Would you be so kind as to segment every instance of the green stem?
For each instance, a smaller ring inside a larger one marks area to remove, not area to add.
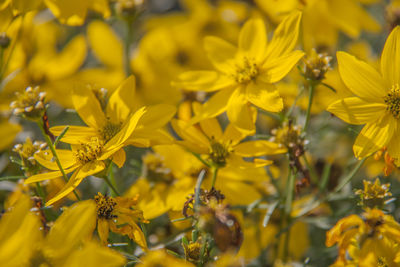
[[[43,201],[45,201],[45,193],[39,182],[36,183],[36,188],[38,196],[41,198],[42,198]]]
[[[201,186],[203,182],[206,175],[206,171],[204,170],[202,170],[199,175],[196,183],[195,194],[195,201],[194,208],[197,212],[200,205],[200,198]]]
[[[112,191],[115,196],[120,196],[120,193],[118,191],[111,182],[107,175],[106,175],[104,176],[103,177],[103,178],[106,182],[109,187],[110,187]]]
[[[356,174],[366,160],[368,158],[363,158],[362,160],[358,162],[358,163],[353,170],[349,173],[347,177],[344,178],[338,186],[334,189],[333,193],[336,193],[340,191],[343,187],[349,183]]]
[[[288,229],[285,236],[283,257],[284,263],[288,259],[289,251],[290,229],[290,227],[289,227],[291,219],[291,215],[293,198],[294,187],[295,177],[291,168],[290,167],[286,190],[286,197],[284,209],[285,219],[285,225],[288,226]]]
[[[309,123],[310,119],[311,111],[314,95],[315,83],[310,81],[309,84],[309,100],[307,109],[306,114],[306,118],[304,127],[303,131],[305,131],[306,133]]]
[[[211,188],[214,188],[218,172],[218,167],[213,167],[212,170],[213,175],[212,178],[212,183]]]
[[[46,142],[50,149],[58,167],[62,174],[62,176],[65,182],[69,182],[67,181],[69,180],[63,168],[59,159],[55,148],[50,138],[46,133],[43,123],[40,121],[38,121],[39,128],[41,129],[42,134],[44,137],[46,141]],[[75,190],[73,190],[73,192],[78,201],[80,198],[78,194],[77,194]]]
[[[314,184],[318,184],[318,176],[314,168],[309,162],[305,154],[303,154],[303,158],[306,166],[310,173],[310,177],[312,181]]]
[[[126,21],[127,33],[125,40],[124,54],[125,60],[125,64],[124,66],[126,75],[128,76],[131,74],[130,61],[130,47],[132,42],[133,32],[133,23],[134,19],[130,17],[125,20]]]

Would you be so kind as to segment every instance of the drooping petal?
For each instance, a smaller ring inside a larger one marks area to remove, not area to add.
[[[122,147],[121,149],[114,153],[112,157],[112,161],[120,168],[123,166],[126,160],[126,154]]]
[[[92,91],[87,88],[75,88],[73,91],[72,99],[75,109],[78,113],[81,119],[89,126],[95,129],[101,129],[105,126],[106,122],[106,118],[102,110],[99,102]]]
[[[101,172],[105,167],[105,166],[104,162],[100,161],[93,161],[95,162],[90,162],[84,165],[75,171],[67,183],[60,191],[56,196],[49,200],[46,204],[46,206],[48,206],[60,200],[66,196],[70,193],[80,184],[83,179],[91,175]]]
[[[247,133],[252,133],[255,131],[255,127],[249,105],[248,106],[248,101],[244,92],[241,92],[244,90],[238,89],[240,90],[235,90],[229,100],[227,108],[227,115],[230,120],[238,129]]]
[[[383,79],[379,73],[372,67],[366,63],[355,58],[355,57],[348,54],[344,52],[337,52],[337,56],[339,72],[342,79],[346,86],[356,95],[368,101],[378,102],[383,103],[383,98],[386,94],[387,90],[391,88],[385,88],[386,85]]]
[[[146,111],[146,107],[143,107],[137,111],[132,115],[130,117],[121,130],[109,141],[107,143],[103,148],[104,152],[100,158],[98,159],[100,160],[104,160],[111,156],[113,154],[119,149],[124,146],[124,142],[131,136],[136,127],[138,122],[143,115]]]
[[[386,109],[386,105],[381,103],[371,103],[363,100],[357,97],[349,97],[334,102],[326,109],[344,121],[351,124],[363,124],[376,121],[382,116]]]
[[[234,58],[237,51],[237,48],[231,44],[220,38],[215,37],[211,36],[204,37],[204,48],[207,53],[209,59],[216,69],[223,73],[229,73],[232,68],[233,64],[232,62]]]
[[[239,50],[259,61],[263,60],[267,47],[267,39],[266,30],[264,22],[260,19],[251,19],[246,22],[240,31],[239,36],[238,44]]]
[[[88,39],[90,43],[91,48],[98,59],[107,66],[113,68],[117,68],[119,69],[123,67],[123,46],[121,41],[113,31],[110,26],[103,22],[98,20],[92,22],[88,25],[87,32]]]
[[[103,244],[107,244],[108,243],[109,229],[109,222],[105,219],[101,218],[97,220],[97,229],[99,236],[100,240]]]
[[[53,172],[49,172],[35,175],[31,176],[27,179],[26,179],[24,183],[27,184],[48,180],[61,177],[64,175],[60,172],[62,171],[51,171]],[[74,168],[64,170],[66,174],[67,174],[75,170],[78,167],[74,167]]]
[[[136,78],[132,75],[125,79],[121,84],[113,93],[110,97],[106,109],[106,113],[112,122],[116,123],[123,122],[126,120],[133,109],[133,105],[135,95],[136,87]]]
[[[247,87],[247,90],[246,94],[247,100],[256,106],[267,111],[276,112],[280,112],[283,108],[283,101],[279,94],[279,93],[274,84],[264,83],[260,81],[250,83]]]
[[[304,52],[298,50],[285,54],[282,56],[271,60],[267,60],[263,66],[259,78],[263,81],[269,83],[274,83],[279,81],[284,78],[304,55]]]
[[[297,43],[299,33],[299,29],[301,17],[301,12],[297,11],[292,14],[286,17],[278,26],[275,31],[272,39],[268,46],[267,51],[267,60],[278,58],[292,51]]]
[[[285,153],[287,149],[283,147],[276,143],[270,142],[266,140],[252,140],[254,141],[250,141],[244,142],[239,144],[234,147],[234,153],[243,157],[255,157],[267,155],[271,155]]]
[[[234,80],[225,75],[219,73],[214,71],[190,71],[182,73],[178,77],[179,81],[172,82],[172,86],[179,87],[186,90],[201,91],[210,92],[223,89],[233,85],[234,84]]]
[[[381,59],[381,71],[382,75],[387,82],[390,87],[397,84],[400,85],[400,27],[398,26],[393,29],[386,41],[382,54]],[[391,88],[386,88],[389,89]]]
[[[363,158],[368,156],[385,146],[386,146],[391,139],[395,130],[395,120],[391,114],[387,114],[378,121],[376,122],[367,123],[359,134],[355,141],[353,148],[354,153],[357,158]]]
[[[86,141],[90,141],[91,137],[95,136],[99,133],[96,129],[88,127],[82,126],[68,126],[69,127],[66,133],[62,139],[61,137],[61,141],[66,143],[73,144],[81,144],[81,143]],[[67,126],[55,126],[55,127],[50,128],[50,130],[55,136],[59,136],[64,130]]]

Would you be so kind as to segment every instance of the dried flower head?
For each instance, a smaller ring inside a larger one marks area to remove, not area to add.
[[[317,53],[315,49],[311,50],[311,54],[302,59],[305,64],[304,68],[303,73],[306,78],[306,79],[314,81],[320,81],[324,79],[325,77],[326,72],[327,72],[332,69],[331,68],[330,62],[332,59],[332,57],[327,55],[327,53]]]
[[[355,194],[360,196],[360,205],[364,208],[383,208],[387,200],[387,198],[392,196],[393,195],[389,192],[390,184],[381,184],[379,179],[377,178],[374,183],[365,180],[363,181],[364,187],[363,191],[360,189],[355,192]]]
[[[30,176],[38,172],[38,170],[42,168],[37,162],[35,158],[34,159],[34,154],[42,152],[46,147],[48,145],[44,142],[39,141],[35,141],[32,143],[31,139],[28,137],[25,142],[26,143],[20,144],[16,144],[13,149],[14,152],[18,153],[21,160],[22,168],[27,176]],[[46,153],[48,152],[44,152],[42,153]]]

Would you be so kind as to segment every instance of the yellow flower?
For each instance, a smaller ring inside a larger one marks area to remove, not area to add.
[[[400,226],[391,215],[385,215],[381,210],[375,209],[367,209],[365,213],[361,217],[354,214],[342,219],[330,230],[326,233],[326,245],[329,247],[337,243],[339,248],[339,254],[335,264],[342,266],[348,264],[354,264],[354,266],[379,266],[379,263],[392,264],[387,266],[397,266],[397,264],[391,265],[395,262],[395,258],[399,250],[398,245],[400,241]]]
[[[271,161],[258,158],[262,156],[280,154],[286,152],[286,148],[275,143],[265,140],[254,140],[242,142],[248,135],[238,130],[233,124],[229,124],[223,133],[217,118],[205,119],[199,122],[199,127],[194,126],[187,122],[182,120],[172,120],[172,126],[176,132],[183,140],[177,142],[182,146],[186,147],[189,151],[200,154],[203,159],[211,166],[222,167],[228,166],[232,167],[247,168],[261,167],[271,164]],[[250,162],[243,159],[245,157],[254,157],[255,159]]]
[[[194,265],[184,260],[179,259],[169,254],[164,250],[155,250],[150,252],[144,256],[140,258],[140,262],[135,266],[140,267],[168,267],[172,266],[177,267],[193,267]]]
[[[119,148],[128,144],[145,147],[158,143],[168,143],[171,139],[167,133],[161,129],[171,118],[175,113],[176,109],[174,106],[163,104],[147,107],[145,113],[143,107],[132,114],[135,109],[134,99],[135,97],[135,80],[134,76],[130,76],[118,87],[110,97],[108,101],[101,96],[96,96],[94,92],[90,90],[75,90],[72,99],[75,108],[81,118],[90,127],[80,126],[71,126],[61,141],[75,145],[84,142],[88,142],[95,136],[107,146],[109,142],[118,140]],[[50,129],[56,136],[60,135],[66,126],[58,126]],[[119,150],[121,161],[116,163],[120,168],[125,160],[125,154],[123,150]],[[104,108],[104,101],[108,104]]]
[[[340,75],[344,83],[355,95],[354,97],[348,97],[337,101],[330,105],[327,110],[331,112],[346,122],[359,125],[366,124],[359,134],[354,144],[353,149],[355,156],[360,159],[368,156],[386,146],[391,157],[395,158],[398,164],[400,157],[400,145],[398,120],[400,117],[400,90],[399,86],[400,82],[400,67],[399,63],[400,53],[397,48],[400,44],[400,28],[396,27],[389,36],[386,42],[382,53],[380,73],[375,69],[367,64],[344,52],[338,52],[337,55]]]
[[[142,231],[137,224],[139,222],[145,223],[149,222],[143,218],[143,211],[134,208],[137,204],[138,196],[134,197],[115,197],[104,196],[100,193],[94,198],[97,208],[97,227],[100,238],[104,245],[108,243],[109,230],[110,231],[127,236],[134,241],[145,250],[147,250],[147,246],[146,239]]]
[[[72,144],[70,150],[66,150],[60,149],[56,150],[62,166],[66,174],[73,172],[67,184],[61,190],[58,194],[46,203],[47,206],[65,197],[75,189],[85,177],[98,173],[105,169],[105,165],[104,160],[111,158],[114,163],[121,168],[125,161],[125,153],[123,148],[135,129],[140,119],[146,112],[145,106],[129,116],[125,113],[127,118],[124,124],[120,125],[116,131],[113,127],[113,123],[109,128],[103,128],[107,124],[106,116],[99,116],[102,111],[98,102],[93,101],[89,98],[83,98],[82,102],[79,102],[77,109],[82,114],[86,114],[83,118],[86,123],[93,128],[75,126],[73,133],[69,138]],[[35,175],[28,178],[24,183],[31,183],[61,177],[62,174],[49,151],[46,153],[36,154],[35,159],[42,165],[51,171]],[[111,130],[108,132],[97,132],[93,129],[100,129]],[[95,135],[104,134],[102,139]],[[103,138],[111,136],[106,142]],[[110,105],[110,109],[115,109],[115,106]],[[87,139],[81,140],[82,135]],[[116,111],[112,115],[117,116]],[[122,110],[127,111],[125,106]],[[119,107],[123,106],[120,103]]]
[[[110,17],[111,13],[109,6],[108,0],[44,0],[44,1],[48,7],[61,23],[66,24],[72,26],[77,26],[82,25],[85,21],[86,16],[89,9],[97,12],[102,14],[104,18]]]
[[[256,4],[276,23],[281,21],[282,17],[294,10],[301,10],[303,13],[303,21],[302,28],[304,45],[306,49],[316,48],[330,46],[335,46],[338,40],[339,32],[343,32],[348,36],[352,38],[357,38],[363,30],[376,33],[380,31],[380,27],[376,20],[364,10],[360,3],[370,4],[380,0],[372,0],[367,2],[363,0],[297,0],[279,0],[279,4],[274,1],[255,0]]]
[[[77,264],[83,261],[88,264],[84,266],[99,266],[94,263],[100,262],[104,265],[111,266],[123,266],[126,261],[122,255],[105,247],[101,247],[94,241],[89,241],[91,238],[96,225],[96,207],[93,201],[85,201],[79,202],[72,206],[64,209],[64,211],[52,225],[49,231],[47,223],[40,221],[35,209],[31,209],[32,207],[31,201],[27,195],[22,195],[19,200],[12,209],[4,214],[0,221],[0,237],[3,242],[0,245],[0,265],[13,267],[22,266],[82,266]],[[82,256],[83,253],[85,256],[78,259],[78,255]]]
[[[251,132],[255,130],[249,103],[268,111],[279,112],[283,107],[283,102],[277,90],[273,84],[281,80],[293,67],[304,54],[300,51],[292,51],[296,45],[301,16],[301,12],[295,12],[284,20],[277,28],[271,41],[267,44],[267,36],[265,26],[261,19],[254,19],[247,21],[240,31],[238,43],[238,48],[219,38],[207,36],[204,40],[204,45],[210,60],[215,67],[216,71],[197,71],[185,72],[179,76],[179,81],[175,85],[188,90],[212,92],[217,91],[203,106],[199,115],[194,118],[194,123],[202,119],[216,116],[226,111],[231,122],[240,129]]]

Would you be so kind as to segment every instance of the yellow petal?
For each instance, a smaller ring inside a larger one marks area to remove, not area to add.
[[[34,157],[36,161],[38,161],[40,164],[48,169],[53,170],[59,170],[59,168],[57,164],[54,159],[52,152],[49,150],[47,150],[40,153],[35,153]],[[67,169],[71,167],[72,165],[76,163],[75,156],[74,156],[72,151],[70,150],[57,149],[56,151],[58,159],[60,160],[61,165],[63,169]]]
[[[202,130],[209,138],[219,140],[222,136],[223,135],[221,127],[217,119],[215,118],[211,118],[209,119],[201,120],[199,123]]]
[[[86,141],[90,141],[91,137],[98,135],[98,131],[96,129],[88,127],[82,126],[67,126],[69,127],[66,133],[62,139],[60,140],[63,142],[71,144],[81,144],[81,143]],[[56,136],[59,136],[64,130],[66,126],[56,126],[51,128],[50,127],[50,131]]]
[[[280,112],[283,108],[283,101],[279,94],[277,88],[273,85],[268,83],[264,83],[260,81],[256,81],[258,82],[253,82],[248,85],[246,94],[247,100],[256,106],[267,111],[276,112]]]
[[[266,30],[264,22],[260,19],[251,19],[246,22],[240,31],[239,36],[238,46],[240,51],[252,56],[258,61],[263,59],[265,57],[265,53],[267,46],[267,39]]]
[[[89,1],[73,0],[44,0],[47,6],[52,12],[54,16],[58,18],[60,22],[72,26],[77,26],[83,24],[85,20],[88,7],[89,7]]]
[[[109,229],[109,222],[105,219],[98,219],[97,222],[97,228],[99,236],[100,239],[103,244],[107,244],[108,243]]]
[[[388,152],[390,156],[397,159],[397,163],[399,159],[400,161],[400,135],[399,122],[395,120],[396,128],[395,126],[395,131],[392,137],[387,146]]]
[[[174,138],[166,131],[161,129],[151,130],[142,129],[138,130],[135,130],[133,134],[126,142],[127,144],[139,147],[151,147],[156,145],[171,144],[174,142]]]
[[[230,141],[231,143],[231,145],[235,145],[248,136],[248,133],[242,132],[244,131],[239,131],[231,122],[226,128],[223,135],[222,139],[226,141]]]
[[[252,116],[246,95],[243,93],[241,89],[236,89],[229,100],[227,109],[227,113],[228,117],[233,124],[241,131],[248,133],[253,133],[255,130],[255,126],[253,121]]]
[[[387,114],[378,121],[374,123],[370,123],[366,124],[358,136],[354,144],[353,149],[355,156],[360,159],[368,156],[385,146],[386,146],[393,136],[395,125],[394,119],[395,120],[391,114]]]
[[[190,122],[193,124],[198,122],[206,118],[214,117],[226,111],[229,100],[231,96],[235,90],[233,89],[226,89],[218,92],[209,98],[207,102],[204,103],[201,109],[199,107],[198,113],[194,116]]]
[[[148,131],[155,130],[162,127],[168,123],[176,113],[176,107],[171,105],[165,104],[157,104],[159,105],[155,105],[149,106],[147,107],[147,111],[142,117],[138,123],[137,130],[143,129]]]
[[[60,200],[66,196],[70,193],[80,184],[83,179],[91,175],[98,173],[104,169],[105,168],[105,164],[101,161],[97,161],[93,162],[90,162],[84,165],[80,168],[76,170],[70,178],[68,182],[60,191],[56,196],[49,200],[46,204],[46,206],[48,206]]]
[[[201,91],[210,92],[223,89],[230,86],[234,85],[234,80],[225,75],[220,74],[214,71],[190,71],[182,73],[178,77],[179,81],[173,82],[172,83],[173,86],[188,90]]]
[[[393,29],[386,41],[382,54],[381,59],[381,71],[382,75],[387,82],[390,87],[397,84],[400,84],[400,27],[398,26]],[[389,89],[391,88],[386,88]]]
[[[247,161],[243,160],[243,158],[234,154],[231,154],[227,159],[227,165],[234,168],[246,169],[251,168],[258,168],[263,167],[269,165],[271,165],[273,162],[269,160],[262,160],[260,159],[252,161]]]
[[[233,69],[233,61],[237,50],[236,47],[220,38],[210,36],[204,37],[204,48],[210,60],[216,69],[223,73],[229,73],[229,71]]]
[[[381,103],[371,103],[363,100],[357,97],[349,97],[337,101],[331,104],[327,109],[327,110],[346,122],[352,124],[363,124],[376,121],[383,115],[386,109],[386,105]]]
[[[266,61],[266,63],[262,67],[261,73],[260,73],[258,78],[267,83],[274,83],[279,81],[287,75],[297,63],[304,55],[304,52],[296,50],[292,52],[284,54],[283,56]]]
[[[91,237],[96,225],[96,203],[92,200],[87,200],[85,201],[80,201],[65,210],[57,219],[46,237],[46,242],[44,242],[43,251],[44,255],[51,255],[51,259],[57,261],[64,263],[67,256],[83,241]]]
[[[19,124],[13,124],[9,123],[6,121],[7,122],[0,123],[0,140],[2,140],[0,143],[0,151],[1,151],[7,148],[11,145],[15,138],[18,133],[19,132],[23,129],[22,128]]]
[[[98,59],[107,66],[112,68],[116,68],[120,69],[123,68],[123,48],[121,40],[117,36],[114,32],[109,25],[99,20],[97,20],[90,23],[87,30],[88,38],[90,45]]]
[[[126,120],[133,109],[133,104],[135,96],[136,84],[136,78],[132,75],[122,82],[122,83],[113,93],[110,98],[106,108],[106,112],[107,116],[109,116],[111,121],[115,123],[123,122]]]
[[[100,160],[104,160],[108,158],[118,150],[124,146],[124,142],[130,137],[135,129],[138,122],[143,115],[146,111],[146,107],[143,107],[137,111],[133,114],[130,117],[121,130],[109,141],[107,143],[103,148],[104,152],[100,158],[98,159]]]
[[[181,120],[172,120],[171,124],[175,132],[184,140],[197,145],[198,147],[202,147],[206,152],[208,150],[209,142],[207,138],[200,130],[189,123]]]
[[[121,149],[114,153],[112,157],[112,161],[120,168],[123,166],[126,160],[126,154],[122,147]]]
[[[267,51],[267,60],[275,59],[284,55],[292,51],[296,45],[299,33],[299,29],[301,17],[301,12],[296,11],[292,14],[286,17],[278,26],[275,31],[272,39],[268,46]]]
[[[46,64],[46,77],[51,80],[55,80],[67,77],[75,73],[84,62],[86,57],[86,43],[85,39],[83,35],[78,35],[71,40],[64,48],[60,53],[53,57]]]
[[[243,157],[255,157],[267,155],[271,155],[285,153],[286,149],[283,147],[276,143],[270,142],[266,140],[253,140],[255,141],[250,141],[244,142],[239,144],[234,147],[234,153]]]
[[[51,171],[53,172],[49,172],[35,175],[31,176],[27,179],[26,179],[24,183],[26,184],[30,184],[30,183],[43,181],[61,177],[63,176],[61,172],[62,171]],[[75,170],[78,167],[74,167],[63,171],[67,174]]]
[[[386,88],[385,82],[379,73],[372,67],[366,63],[355,58],[355,57],[348,54],[344,52],[337,52],[337,56],[339,72],[342,79],[345,84],[353,93],[361,98],[371,101],[376,102],[383,102],[383,98],[386,94],[386,92],[391,88]]]
[[[81,119],[89,126],[95,129],[102,129],[106,124],[106,118],[102,110],[99,102],[92,91],[88,88],[75,88],[73,91],[72,99],[75,109],[78,113]]]

